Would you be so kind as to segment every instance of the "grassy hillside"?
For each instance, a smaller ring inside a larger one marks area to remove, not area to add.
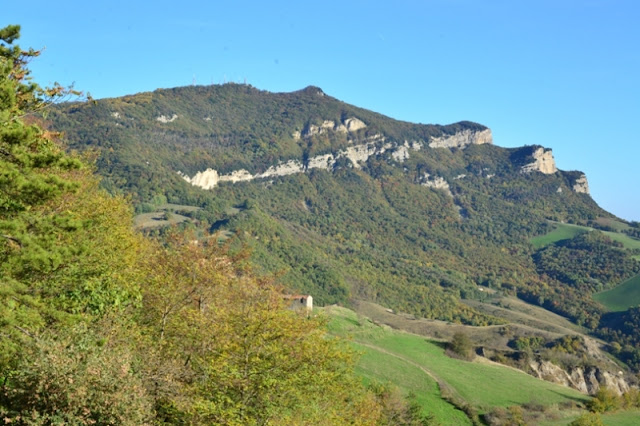
[[[605,306],[609,311],[624,311],[632,307],[640,305],[640,274],[630,279],[610,290],[594,294],[593,298]]]
[[[588,232],[590,228],[584,226],[574,225],[572,224],[556,223],[554,229],[543,235],[537,236],[530,239],[531,244],[536,248],[541,248],[560,241],[570,239],[584,232]]]
[[[595,230],[594,228],[579,225],[564,223],[556,223],[554,229],[543,235],[534,237],[529,240],[535,248],[541,248],[560,241],[570,239],[582,233]],[[612,224],[616,224],[615,227],[620,231],[601,231],[614,241],[620,242],[626,249],[640,249],[640,240],[631,237],[621,232],[626,229],[629,229],[629,226],[617,221],[612,220],[608,218],[599,218],[598,222],[606,223],[613,227]]]
[[[414,392],[420,389],[407,377],[421,377],[429,384],[431,398],[423,398],[424,407],[427,412],[439,413],[439,420],[446,424],[451,424],[455,411],[445,410],[433,397],[433,380],[439,385],[441,394],[460,406],[467,406],[479,414],[487,413],[496,407],[506,407],[517,405],[535,404],[550,407],[565,403],[571,404],[586,402],[589,398],[571,389],[539,380],[520,371],[499,365],[465,361],[448,357],[442,345],[428,340],[423,337],[375,325],[370,320],[344,308],[333,307],[325,309],[331,317],[330,329],[332,333],[342,336],[351,336],[355,348],[365,349],[365,355],[359,365],[359,371],[364,377],[388,380]]]

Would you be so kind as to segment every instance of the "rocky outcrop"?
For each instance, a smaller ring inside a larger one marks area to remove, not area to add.
[[[533,161],[530,163],[522,166],[521,171],[523,173],[528,173],[536,171],[545,174],[552,174],[557,172],[557,169],[553,155],[551,150],[546,150],[542,147],[538,147],[532,154]]]
[[[360,120],[356,118],[350,118],[345,120],[344,125],[347,129],[347,131],[351,132],[355,132],[366,127],[366,124]]]
[[[425,173],[422,178],[420,184],[424,186],[436,189],[440,189],[444,190],[446,194],[453,198],[453,195],[450,189],[449,183],[443,178],[439,176],[432,177],[429,173]]]
[[[468,129],[451,135],[444,136],[437,138],[432,138],[429,143],[429,147],[434,148],[464,148],[469,145],[474,144],[493,144],[491,129],[487,129],[480,131],[476,131]]]
[[[409,157],[409,146],[407,142],[405,142],[404,145],[398,146],[395,151],[391,154],[393,159],[401,163],[408,159]]]
[[[629,390],[629,385],[621,372],[614,374],[600,369],[596,367],[575,367],[567,371],[555,364],[549,361],[535,360],[530,360],[529,365],[532,375],[544,380],[573,388],[586,394],[594,395],[602,387],[606,387],[621,395]]]
[[[590,192],[588,182],[586,175],[582,175],[577,179],[575,181],[572,188],[577,193],[581,193],[588,194],[589,196]]]
[[[295,132],[292,137],[299,140],[300,136],[308,137],[324,133],[327,131],[334,131],[344,133],[351,133],[367,127],[365,123],[357,118],[354,117],[345,119],[343,123],[337,125],[333,120],[324,120],[322,124],[318,126],[314,125],[309,125],[303,133]]]
[[[390,151],[391,158],[398,162],[403,162],[409,158],[411,150],[418,151],[424,147],[423,143],[418,141],[405,141],[401,144],[386,141],[385,137],[379,133],[365,139],[364,143],[350,146],[334,154],[330,153],[309,158],[306,162],[294,159],[272,166],[263,172],[253,175],[246,170],[240,169],[224,175],[213,169],[209,169],[197,173],[191,177],[181,172],[177,172],[182,178],[193,185],[206,189],[211,189],[223,182],[239,182],[271,177],[282,176],[305,172],[312,169],[333,170],[338,159],[343,158],[348,159],[354,168],[360,168],[370,157]],[[297,138],[306,137],[328,131],[344,128],[346,132],[354,132],[366,127],[365,123],[356,118],[351,118],[338,125],[334,121],[326,120],[319,126],[310,125],[304,133],[296,132],[291,136]],[[465,129],[458,141],[476,141],[468,143],[489,143],[486,138],[488,133],[490,141],[490,130],[473,133]],[[441,177],[430,179],[427,174],[421,182],[425,186],[444,190],[451,195],[448,183]]]
[[[348,147],[335,155],[327,154],[316,156],[308,159],[306,164],[294,159],[270,167],[262,173],[253,175],[243,168],[222,176],[218,171],[211,169],[196,173],[192,178],[181,172],[177,172],[182,178],[193,185],[206,189],[211,189],[223,182],[239,182],[306,172],[308,170],[318,168],[326,170],[332,170],[337,160],[341,158],[349,159],[354,168],[360,168],[362,163],[367,161],[371,156],[381,154],[394,147],[394,143],[386,142],[382,135],[378,134],[368,138],[366,143]]]
[[[276,166],[271,166],[263,173],[252,178],[265,178],[275,176],[284,176],[298,173],[302,172],[304,167],[302,163],[296,160],[291,160],[284,163],[281,163]]]
[[[158,121],[162,123],[169,123],[174,121],[178,118],[178,114],[174,114],[170,117],[163,115],[156,117],[156,121]]]

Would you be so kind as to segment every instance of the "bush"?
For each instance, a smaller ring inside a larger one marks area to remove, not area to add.
[[[453,336],[451,341],[448,346],[448,349],[454,354],[464,359],[468,360],[472,358],[473,352],[472,353],[473,348],[472,344],[469,338],[465,333],[461,332],[456,332]]]
[[[605,387],[601,387],[598,391],[592,400],[587,403],[587,408],[591,411],[595,413],[601,413],[610,411],[614,411],[620,408],[622,404],[621,398],[613,391]]]
[[[571,421],[570,426],[602,426],[603,424],[599,414],[591,412],[592,413],[586,413],[582,415],[572,422]]]

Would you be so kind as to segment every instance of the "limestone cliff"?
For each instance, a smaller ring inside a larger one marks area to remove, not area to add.
[[[306,129],[302,132],[294,132],[293,137],[298,140],[301,136],[305,137],[309,137],[327,132],[328,131],[334,131],[342,133],[352,133],[367,127],[365,123],[359,119],[354,117],[346,119],[340,124],[336,124],[333,120],[324,120],[322,124],[318,126],[316,125],[308,125]]]
[[[429,147],[434,148],[464,148],[469,145],[474,144],[493,144],[491,129],[487,129],[480,131],[475,131],[468,129],[451,135],[444,136],[437,138],[432,138],[429,143]]]
[[[596,394],[601,387],[606,387],[612,390],[619,395],[628,391],[630,387],[622,372],[612,373],[593,366],[589,367],[576,367],[572,368],[567,371],[550,361],[538,360],[532,360],[528,362],[531,374],[541,379],[576,389],[581,392],[592,395]]]
[[[209,169],[196,173],[192,178],[181,172],[177,172],[181,177],[193,185],[206,189],[211,189],[223,182],[229,182],[233,183],[280,176],[284,176],[299,173],[303,173],[311,169],[318,168],[328,170],[332,170],[337,160],[341,158],[347,158],[354,168],[358,168],[372,156],[384,153],[389,150],[393,150],[391,155],[398,161],[402,161],[408,157],[408,143],[399,146],[386,140],[382,135],[376,134],[365,139],[365,143],[351,146],[334,154],[324,154],[309,158],[305,164],[300,160],[293,159],[270,167],[263,172],[253,175],[243,168],[224,175],[213,169]],[[413,144],[414,150],[421,145]]]
[[[582,176],[575,180],[575,181],[572,188],[575,192],[580,193],[588,194],[589,196],[590,192],[588,182],[586,175],[583,174]]]
[[[531,156],[533,161],[521,167],[521,173],[528,173],[536,171],[545,174],[552,174],[557,172],[557,168],[555,162],[551,149],[546,149],[542,147],[537,147]]]

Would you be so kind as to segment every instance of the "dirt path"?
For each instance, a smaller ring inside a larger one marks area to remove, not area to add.
[[[421,365],[403,356],[374,345],[356,340],[353,342],[360,345],[399,359],[415,367],[433,379],[437,384],[442,398],[451,404],[457,409],[463,412],[469,419],[474,424],[474,419],[469,416],[465,407],[469,407],[469,405],[465,399],[461,397],[457,391],[445,381]]]

